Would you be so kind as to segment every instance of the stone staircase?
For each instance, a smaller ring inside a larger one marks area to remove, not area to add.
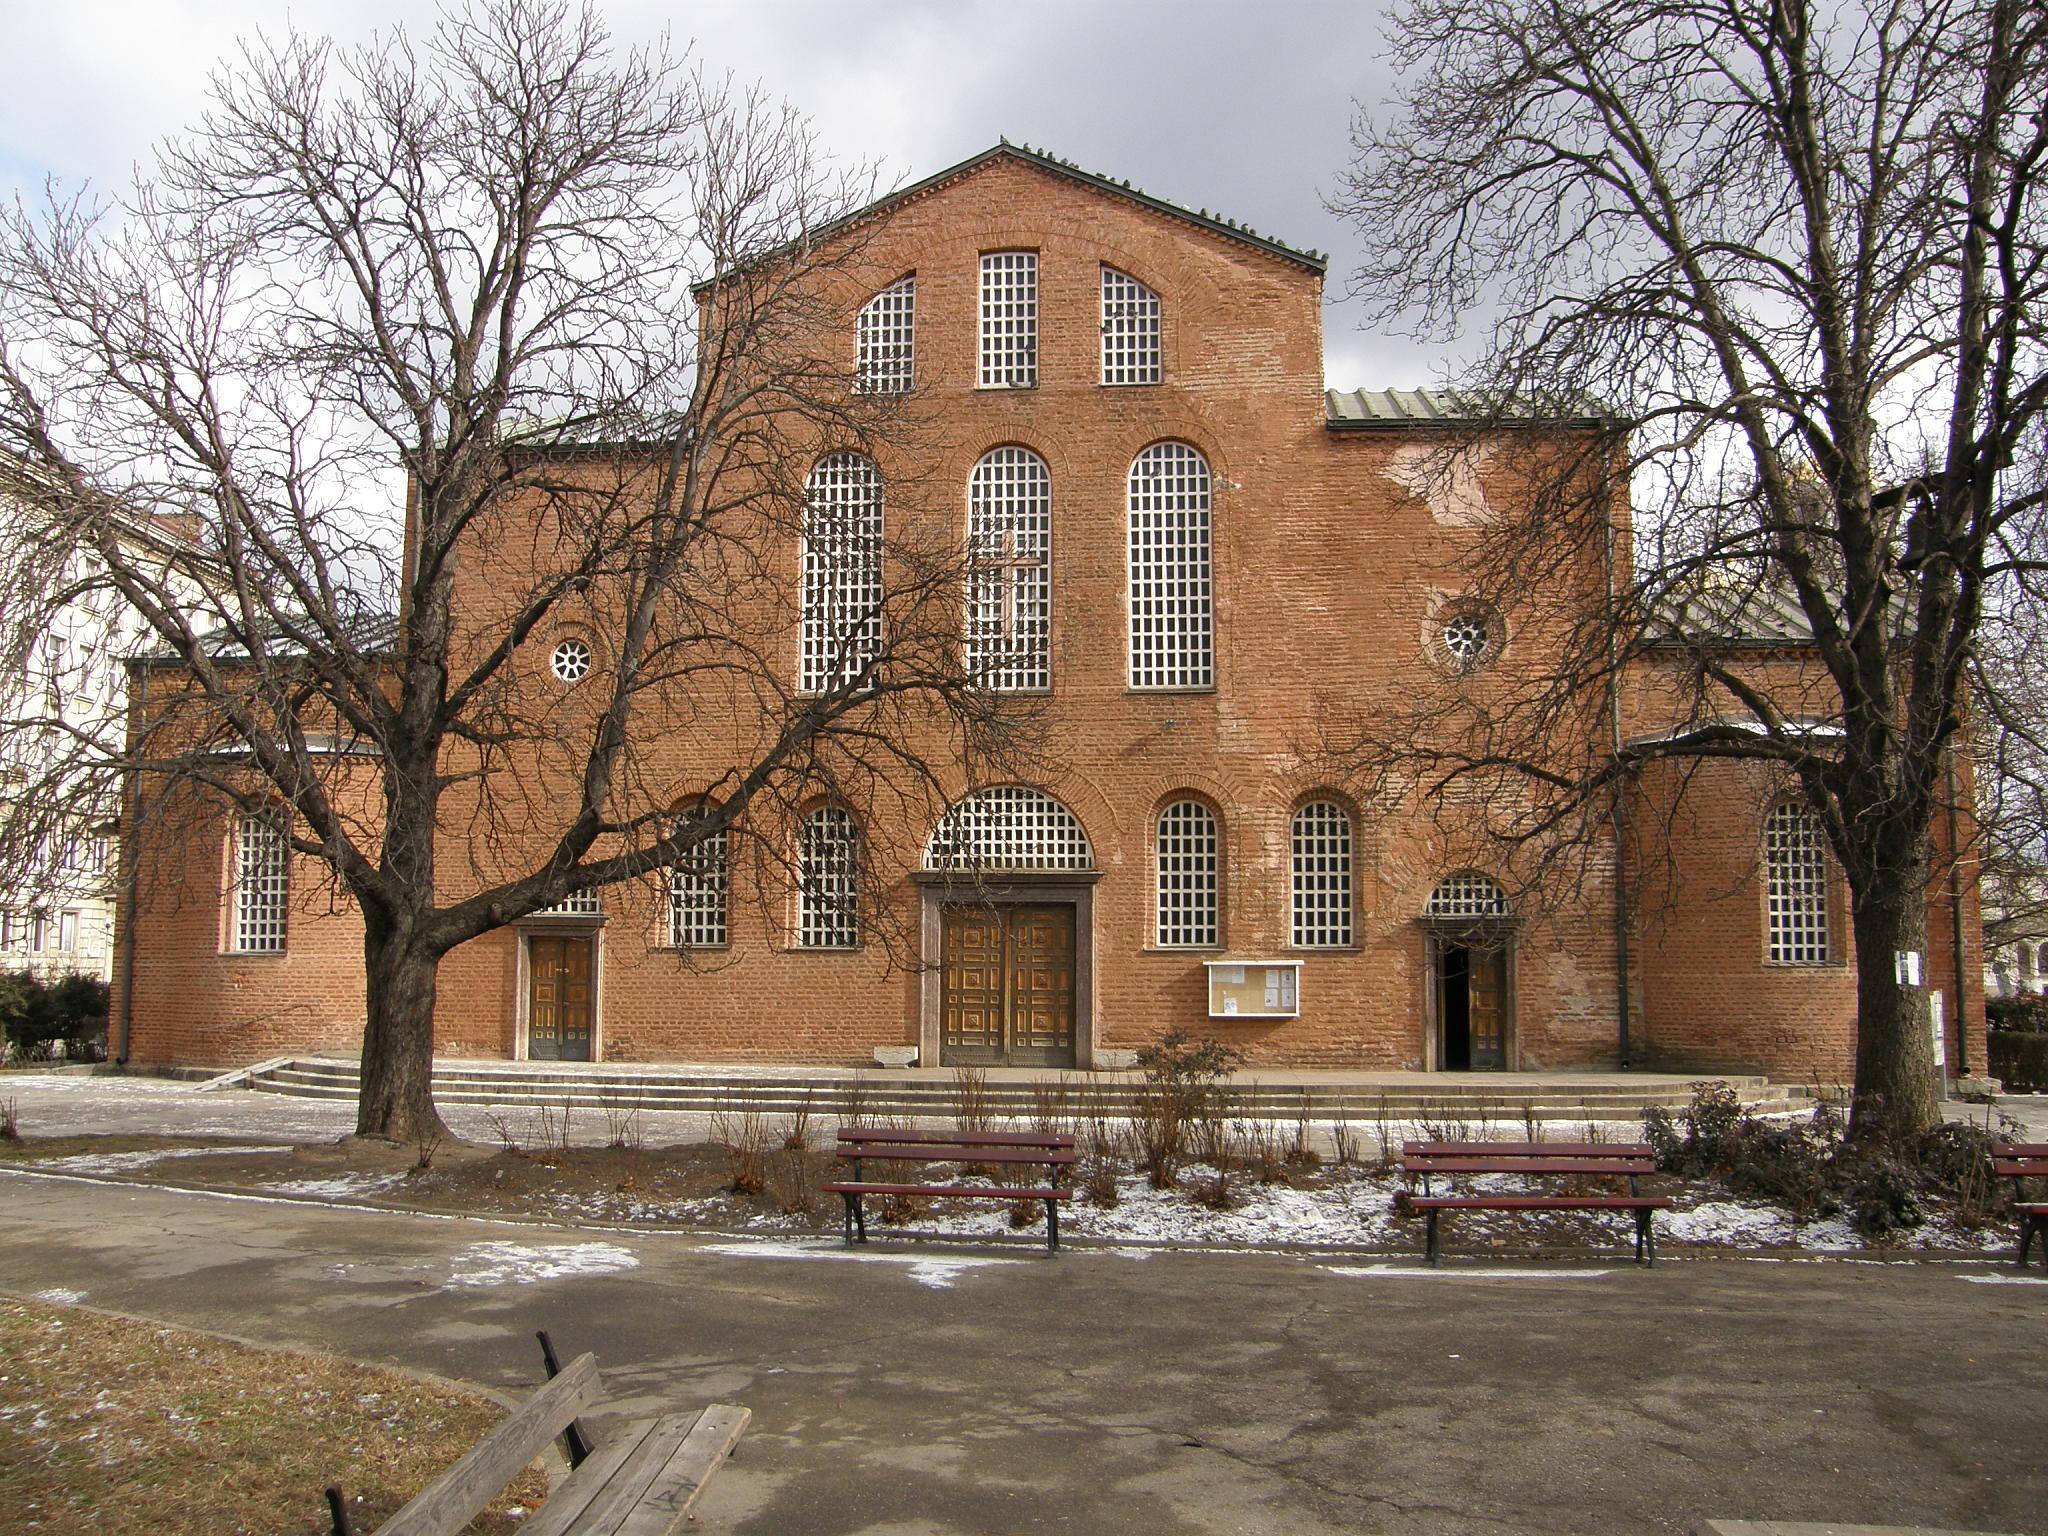
[[[440,1060],[432,1073],[436,1100],[447,1105],[698,1112],[739,1111],[785,1114],[807,1107],[815,1114],[944,1117],[954,1114],[963,1088],[954,1071],[668,1064],[565,1064]],[[1482,1120],[1510,1124],[1521,1121],[1633,1121],[1652,1105],[1681,1109],[1702,1077],[1730,1083],[1745,1104],[1762,1114],[1811,1108],[1813,1091],[1755,1075],[1592,1072],[1450,1074],[1261,1070],[1239,1074],[1231,1083],[1233,1113],[1249,1118],[1295,1118],[1306,1105],[1315,1119]],[[1126,1118],[1138,1105],[1144,1080],[1133,1072],[1064,1073],[989,1068],[977,1084],[980,1103],[995,1116],[1026,1117],[1045,1110]],[[299,1059],[268,1062],[218,1080],[223,1085],[304,1097],[353,1099],[358,1093],[358,1065],[345,1059]]]

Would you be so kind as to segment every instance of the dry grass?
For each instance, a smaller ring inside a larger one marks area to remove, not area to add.
[[[7,1532],[51,1536],[155,1536],[168,1532],[231,1536],[324,1536],[329,1527],[321,1490],[336,1482],[349,1494],[353,1529],[368,1533],[503,1418],[505,1410],[487,1400],[333,1357],[262,1351],[181,1330],[74,1309],[0,1300],[0,1507]],[[544,1477],[531,1468],[469,1530],[507,1536],[521,1524],[510,1507],[532,1508],[545,1494]]]

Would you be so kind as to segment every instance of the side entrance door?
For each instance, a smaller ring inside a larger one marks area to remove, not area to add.
[[[1508,951],[1504,943],[1483,947],[1448,940],[1432,940],[1437,1029],[1439,1033],[1437,1061],[1440,1071],[1505,1070],[1508,1065],[1509,1000],[1507,978]]]
[[[942,957],[943,977],[941,1063],[1034,1066],[1074,1066],[1076,954],[1075,913],[1072,905],[946,905],[942,910]]]
[[[590,1061],[593,1032],[592,941],[589,937],[532,935],[527,938],[529,967],[528,1058],[535,1060]]]

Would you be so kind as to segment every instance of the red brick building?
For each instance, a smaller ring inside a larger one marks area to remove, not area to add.
[[[1378,1069],[1613,1067],[1626,1018],[1633,1061],[1847,1078],[1855,1000],[1845,893],[1813,828],[1754,776],[1732,767],[1696,777],[1675,811],[1654,777],[1636,798],[1642,823],[1686,828],[1655,902],[1616,900],[1631,850],[1596,849],[1567,900],[1519,903],[1506,868],[1445,837],[1440,807],[1360,799],[1310,748],[1320,702],[1404,698],[1453,670],[1537,655],[1543,630],[1466,603],[1462,552],[1516,483],[1482,455],[1449,484],[1424,472],[1446,429],[1445,402],[1426,394],[1324,391],[1319,257],[1006,145],[876,205],[844,295],[841,348],[871,389],[911,386],[929,422],[916,464],[830,452],[817,461],[812,493],[883,521],[887,486],[914,476],[994,554],[997,575],[969,597],[968,636],[1002,684],[1037,698],[1054,766],[1041,783],[985,788],[930,825],[901,825],[830,806],[798,808],[784,835],[815,889],[762,888],[786,871],[737,858],[517,923],[457,950],[441,967],[439,1048],[456,1056],[862,1063],[880,1047],[916,1048],[922,1061],[1100,1065],[1178,1025],[1231,1041],[1257,1062]],[[359,1042],[362,1014],[360,924],[311,869],[242,829],[204,822],[141,857],[126,1005],[131,1060],[229,1065]],[[601,622],[536,635],[535,650],[564,689],[605,660]],[[697,730],[672,753],[676,804],[706,792],[725,768],[716,731]],[[1937,903],[1929,969],[1981,1062],[1981,997],[1958,998]],[[869,860],[883,912],[836,903],[831,872],[841,858]],[[821,662],[800,619],[784,639],[793,676]],[[1659,728],[1654,686],[1625,701],[1632,733]],[[1979,943],[1973,886],[1965,888],[1966,974]],[[947,872],[966,853],[989,872],[969,888]],[[797,588],[804,557],[793,542],[782,558]],[[870,941],[885,916],[903,944]]]

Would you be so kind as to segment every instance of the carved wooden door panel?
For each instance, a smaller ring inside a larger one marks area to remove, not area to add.
[[[588,937],[533,936],[527,940],[529,977],[528,1052],[529,1059],[586,1061],[591,1059],[594,1021],[592,975],[593,943]]]
[[[1074,908],[1064,905],[991,907],[965,905],[942,908],[942,1004],[941,1061],[948,1064],[1073,1066],[1076,971]]]
[[[1504,947],[1468,950],[1469,1016],[1471,1067],[1476,1070],[1504,1070],[1507,1065],[1506,1038],[1507,1019],[1506,952]]]
[[[1003,924],[999,912],[988,907],[948,906],[942,909],[942,955],[943,979],[941,1057],[946,1063],[997,1064],[1003,1060],[1004,1044],[1005,977]]]

